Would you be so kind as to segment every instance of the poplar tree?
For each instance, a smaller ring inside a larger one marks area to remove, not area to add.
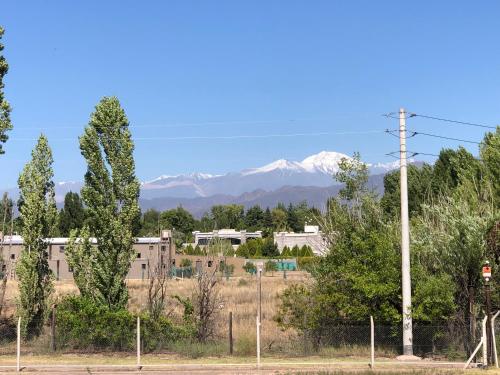
[[[3,145],[8,139],[7,132],[12,129],[12,124],[10,118],[11,107],[5,98],[3,93],[4,85],[3,81],[4,77],[7,73],[9,68],[8,64],[2,52],[4,48],[3,44],[1,42],[2,37],[4,33],[4,29],[0,25],[0,154],[4,154]]]
[[[120,309],[125,307],[128,300],[128,293],[125,280],[135,253],[133,249],[133,224],[138,220],[140,213],[138,202],[140,184],[135,175],[135,165],[133,155],[134,146],[131,137],[128,120],[116,97],[104,97],[97,105],[83,134],[80,138],[80,149],[88,165],[83,188],[81,192],[83,201],[87,209],[88,225],[82,232],[94,236],[98,242],[96,246],[80,246],[78,256],[79,262],[73,262],[75,274],[86,275],[84,279],[85,285],[78,285],[82,295],[86,295],[96,302],[107,306],[112,309]],[[75,247],[69,248],[69,258],[76,254]],[[89,239],[81,235],[82,245]]]
[[[52,274],[49,268],[46,238],[51,237],[55,230],[57,219],[57,210],[55,202],[55,196],[52,165],[53,161],[52,152],[45,136],[41,135],[32,153],[32,159],[25,166],[18,180],[20,192],[19,209],[22,226],[21,232],[24,242],[24,246],[16,269],[19,282],[19,296],[18,305],[21,318],[24,337],[29,338],[38,335],[42,329],[48,306],[48,300],[53,290]]]

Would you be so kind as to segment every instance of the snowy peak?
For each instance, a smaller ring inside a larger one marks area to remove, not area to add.
[[[334,175],[338,170],[338,165],[343,158],[350,159],[350,157],[344,154],[335,152],[321,151],[320,153],[310,156],[304,159],[300,164],[306,171],[311,172],[319,172]]]
[[[280,159],[273,162],[262,167],[258,168],[249,169],[242,171],[242,175],[246,176],[249,175],[261,173],[268,173],[276,170],[280,170],[285,171],[285,170],[296,171],[302,171],[303,169],[300,163],[296,162],[292,162],[284,159]]]

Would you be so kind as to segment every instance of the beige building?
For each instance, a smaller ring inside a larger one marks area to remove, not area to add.
[[[311,247],[315,255],[325,255],[328,250],[328,242],[317,226],[306,225],[303,233],[287,232],[278,232],[273,234],[275,244],[276,244],[281,253],[283,249],[286,245],[290,249],[296,245],[299,247],[306,245]]]
[[[245,260],[241,258],[233,258],[194,256],[180,254],[175,251],[175,244],[171,240],[170,231],[162,231],[162,237],[144,237],[136,239],[133,246],[136,253],[136,257],[131,264],[127,279],[148,279],[153,272],[160,267],[167,272],[170,267],[172,273],[176,274],[176,270],[180,265],[182,259],[189,259],[196,273],[204,267],[213,267],[219,270],[221,262],[234,265],[234,275],[244,274],[243,267]],[[48,263],[55,276],[56,280],[73,280],[73,275],[65,257],[65,253],[69,238],[51,238],[46,240],[48,247]],[[8,272],[8,279],[16,279],[16,266],[24,246],[22,237],[17,235],[0,237],[0,248],[3,258],[1,273]],[[96,243],[95,238],[91,242]]]
[[[234,229],[221,229],[219,230],[214,230],[211,232],[205,232],[195,231],[193,232],[194,238],[194,246],[199,245],[201,246],[208,245],[212,239],[216,239],[216,238],[230,241],[234,248],[244,243],[249,239],[262,238],[262,231],[251,232],[247,232],[246,230],[237,231]]]

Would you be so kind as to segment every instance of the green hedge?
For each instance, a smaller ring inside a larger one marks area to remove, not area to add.
[[[131,351],[136,349],[136,324],[137,316],[126,310],[112,311],[107,306],[97,305],[89,299],[78,296],[70,296],[64,298],[57,308],[56,320],[57,334],[57,348],[62,349],[70,349],[90,351],[100,350],[121,351]],[[141,334],[143,351],[152,351],[168,348],[172,342],[185,338],[191,337],[193,328],[185,326],[175,326],[167,317],[161,317],[155,321],[146,314],[141,314]]]

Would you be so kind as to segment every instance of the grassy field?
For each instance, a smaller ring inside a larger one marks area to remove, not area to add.
[[[209,355],[221,355],[227,353],[227,346],[224,340],[228,335],[228,320],[229,312],[233,312],[233,334],[235,341],[235,353],[242,356],[255,354],[257,302],[257,285],[255,276],[248,276],[244,277],[233,277],[228,280],[220,279],[220,293],[222,300],[217,321],[217,333],[223,343],[218,346],[202,347],[178,348],[181,353],[183,349],[189,350],[188,357],[196,357],[197,353]],[[263,276],[262,281],[262,335],[261,339],[263,352],[267,349],[278,351],[293,342],[297,335],[291,331],[283,332],[272,319],[277,312],[278,300],[278,294],[284,290],[287,286],[297,282],[307,282],[307,274],[300,272],[287,272],[287,279],[283,279],[282,274],[277,272],[272,276]],[[130,294],[129,307],[130,311],[138,311],[146,309],[147,303],[147,281],[131,280],[128,284]],[[169,296],[179,295],[184,297],[191,296],[195,281],[190,279],[169,281]],[[15,302],[17,295],[17,282],[9,281],[7,286],[5,315],[11,315],[15,313]],[[55,300],[65,295],[79,293],[73,282],[59,281],[55,283]],[[172,319],[180,321],[182,317],[182,306],[173,298],[169,298],[168,305],[166,311]],[[358,351],[355,347],[350,351]]]

